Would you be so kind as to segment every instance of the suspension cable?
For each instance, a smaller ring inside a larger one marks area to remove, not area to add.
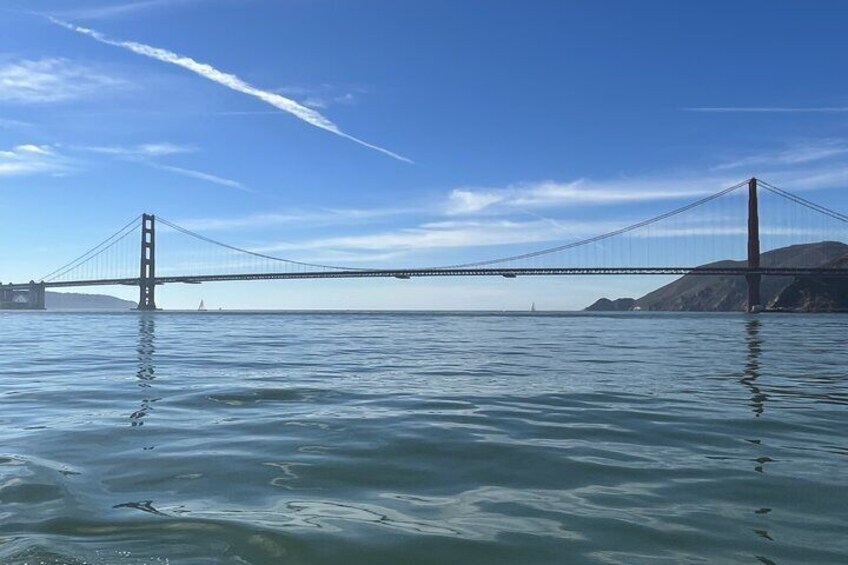
[[[334,266],[303,262],[277,257],[256,252],[241,248],[218,241],[189,230],[171,222],[166,219],[157,216],[157,221],[173,229],[191,237],[234,251],[265,259],[301,266],[323,269],[334,270],[355,271],[368,270],[359,268]]]
[[[622,228],[588,238],[557,246],[511,256],[475,262],[432,268],[441,269],[473,268],[538,257],[595,243],[642,228],[688,211],[733,192],[746,185],[749,181],[745,180],[711,195],[670,211]],[[157,220],[166,226],[190,237],[236,252],[268,260],[305,267],[341,271],[365,271],[369,269],[318,264],[291,260],[248,250],[221,242],[189,230],[158,216]],[[141,215],[139,215],[111,236],[68,263],[42,277],[42,281],[54,280],[85,264],[114,246],[134,232]],[[848,223],[848,215],[828,208],[777,187],[765,181],[758,179],[759,184],[770,192],[790,201],[844,223]]]
[[[800,205],[843,222],[848,223],[848,216],[839,212],[815,203],[795,194],[779,188],[764,181],[758,179],[758,181],[766,190]]]
[[[644,227],[695,208],[732,192],[747,184],[746,180],[722,190],[719,192],[678,208],[646,220],[609,232],[589,238],[558,246],[507,257],[470,263],[440,267],[436,269],[473,268],[488,265],[531,258],[579,247],[594,243]]]
[[[139,215],[132,220],[108,238],[78,257],[55,270],[40,278],[41,281],[53,280],[82,265],[113,246],[133,232],[141,216]]]

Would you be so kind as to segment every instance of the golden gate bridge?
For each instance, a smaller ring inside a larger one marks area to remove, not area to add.
[[[760,287],[763,276],[848,277],[848,268],[822,265],[820,258],[810,256],[808,265],[761,264],[762,248],[772,249],[799,243],[848,241],[848,216],[754,177],[662,214],[597,235],[554,246],[458,264],[429,267],[363,268],[328,265],[288,259],[218,241],[151,214],[141,214],[102,242],[54,271],[25,283],[0,284],[0,309],[44,309],[47,288],[61,288],[124,285],[139,287],[138,310],[156,310],[156,287],[168,284],[199,284],[204,282],[298,279],[461,277],[495,276],[499,277],[599,275],[660,275],[745,276],[748,285],[747,310],[756,312],[761,306]],[[182,238],[181,244],[165,246],[161,236]],[[744,254],[744,265],[725,260]]]

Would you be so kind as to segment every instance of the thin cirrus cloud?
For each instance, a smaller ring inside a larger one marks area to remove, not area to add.
[[[41,59],[12,61],[0,65],[0,102],[20,104],[43,104],[58,103],[88,98],[128,86],[125,81],[106,75],[94,68],[62,58],[43,58]]]
[[[252,249],[259,252],[314,259],[315,253],[324,258],[343,258],[345,254],[376,258],[383,254],[391,254],[391,258],[409,257],[430,250],[533,244],[541,245],[574,241],[619,229],[645,218],[624,204],[636,202],[690,199],[711,194],[740,182],[740,178],[692,174],[649,179],[617,179],[568,183],[527,183],[504,189],[478,193],[460,190],[461,196],[455,191],[447,195],[447,204],[427,210],[403,211],[412,215],[443,216],[439,221],[419,222],[413,225],[380,230],[368,223],[365,232],[341,233],[327,237],[271,242]],[[744,221],[738,226],[727,226],[727,217],[714,215],[681,218],[671,224],[634,232],[631,237],[646,238],[688,237],[704,235],[736,236],[744,233]],[[792,190],[827,188],[848,182],[848,167],[825,162],[825,166],[808,167],[782,172],[776,169],[765,175],[768,180]],[[316,219],[312,213],[265,215],[198,220],[191,227],[195,229],[243,229],[255,224],[291,226],[297,222]],[[548,210],[568,208],[574,202],[598,205],[618,204],[624,216],[594,221],[574,211],[566,217]],[[763,235],[785,236],[790,234],[783,228],[766,225],[762,229]],[[356,214],[364,216],[382,211],[360,210]],[[531,210],[546,210],[547,218]],[[329,225],[342,223],[336,218]],[[745,190],[736,193],[745,196]]]
[[[161,142],[157,143],[151,143],[132,146],[89,146],[84,148],[85,150],[102,154],[126,157],[156,157],[195,152],[197,150],[194,146],[182,145],[166,142]]]
[[[377,208],[373,209],[344,209],[298,210],[281,212],[250,214],[241,216],[227,217],[188,218],[177,221],[179,225],[187,229],[202,231],[218,231],[253,230],[274,227],[320,227],[372,223],[377,220],[395,218],[414,214],[420,211],[410,208],[404,209],[398,208]]]
[[[449,216],[516,213],[533,214],[533,210],[582,206],[620,205],[653,202],[694,199],[710,195],[752,176],[756,176],[795,191],[815,190],[841,187],[848,183],[848,142],[840,139],[824,139],[801,142],[783,149],[730,160],[713,167],[703,174],[689,173],[615,179],[581,179],[566,182],[549,180],[511,184],[503,187],[462,187],[451,190],[441,208]]]
[[[151,161],[144,162],[151,167],[183,176],[246,192],[253,193],[254,191],[240,182],[200,171],[163,164]]]
[[[74,171],[73,162],[50,146],[42,145],[25,144],[16,146],[7,150],[0,150],[0,177],[39,175],[47,174],[52,175],[62,175]]]
[[[392,258],[410,255],[423,250],[572,241],[622,228],[646,217],[634,214],[629,204],[644,202],[667,203],[653,213],[670,210],[673,201],[691,201],[717,192],[742,181],[750,171],[732,171],[725,175],[708,172],[635,178],[524,183],[493,189],[459,188],[445,194],[444,199],[427,208],[398,210],[314,211],[186,220],[177,223],[199,230],[239,230],[273,226],[294,227],[305,224],[339,225],[356,223],[345,219],[397,215],[441,217],[441,221],[419,222],[410,226],[381,230],[368,223],[365,232],[343,233],[327,237],[270,243],[254,249],[261,252],[285,254],[318,252],[327,257],[340,257],[345,253],[355,253],[373,257],[377,254],[393,253]],[[760,156],[764,164],[763,178],[792,191],[824,189],[848,184],[848,167],[837,159],[827,160],[827,155],[840,153],[838,142],[824,140],[792,151]],[[717,233],[716,223],[725,218],[700,217],[690,221],[632,234],[636,237],[692,236]],[[624,212],[626,216],[589,222],[579,210],[565,217],[554,209],[564,211],[577,206],[608,206]],[[773,165],[798,161],[806,165],[780,168]],[[763,234],[784,235],[764,225]],[[736,235],[743,227],[730,229],[725,235]],[[735,193],[744,197],[745,190]]]
[[[56,146],[28,144],[22,144],[7,150],[0,150],[0,178],[7,177],[42,175],[59,176],[77,172],[84,168],[85,162],[70,157],[60,152]],[[246,192],[254,192],[239,181],[204,172],[157,162],[154,158],[193,151],[194,147],[165,143],[152,143],[135,146],[76,147],[76,149],[95,153],[105,154],[178,175]]]
[[[159,142],[128,146],[117,145],[113,146],[91,146],[78,148],[86,151],[106,155],[144,165],[159,170],[202,181],[250,193],[255,192],[242,182],[201,171],[157,162],[156,158],[195,152],[198,148],[188,145],[182,145],[166,142]]]
[[[844,106],[836,106],[834,107],[695,107],[683,108],[684,111],[710,113],[841,113],[848,112],[848,107]]]
[[[615,230],[632,223],[633,218],[617,220],[561,220],[556,228],[544,220],[520,221],[489,219],[481,220],[430,222],[407,228],[364,234],[346,235],[298,241],[271,243],[251,249],[261,253],[274,253],[286,256],[303,255],[304,259],[317,257],[343,259],[345,254],[368,256],[376,259],[380,253],[394,258],[416,255],[429,250],[498,247],[509,245],[526,245],[549,246],[578,241]],[[729,238],[736,236],[744,238],[747,233],[743,220],[736,226],[721,225],[717,227],[712,219],[708,217],[691,219],[670,225],[635,231],[626,237],[644,240],[654,240],[672,237],[700,237],[707,236]],[[788,228],[765,223],[761,230],[761,235],[779,237],[803,235],[810,237],[825,237],[828,232],[820,228]],[[603,250],[605,243],[598,242],[589,244],[586,249]]]
[[[146,11],[169,8],[183,5],[196,4],[205,0],[137,0],[139,1],[88,8],[84,8],[60,12],[55,15],[67,18],[92,20],[114,18],[126,16]]]
[[[71,24],[51,16],[50,21],[65,28],[92,38],[101,43],[125,49],[137,54],[186,69],[206,79],[224,86],[232,90],[251,96],[292,115],[309,124],[401,161],[411,163],[410,159],[384,148],[367,142],[342,131],[337,125],[315,110],[277,93],[260,89],[249,84],[233,74],[223,72],[209,65],[167,50],[131,41],[121,41],[110,39],[103,34],[91,29]]]
[[[802,142],[789,146],[784,149],[751,155],[726,162],[714,167],[715,170],[734,169],[745,167],[764,166],[793,166],[827,160],[848,155],[848,143],[840,139],[823,139]]]
[[[13,119],[5,118],[0,118],[0,129],[28,129],[33,127],[33,124],[28,122]]]
[[[514,184],[501,188],[458,188],[451,191],[444,206],[445,213],[449,215],[461,215],[483,213],[499,213],[557,206],[592,205],[606,205],[658,201],[691,198],[712,194],[739,181],[726,177],[713,177],[708,178],[698,177],[684,178],[628,179],[601,181],[584,179],[568,182],[562,182],[549,180]]]
[[[795,169],[783,171],[775,171],[763,177],[768,181],[795,192],[824,189],[843,188],[848,185],[848,164],[837,162],[799,170]]]
[[[413,252],[430,249],[477,247],[559,241],[568,236],[575,237],[600,233],[617,224],[604,221],[598,222],[568,222],[568,235],[545,220],[520,221],[506,220],[476,220],[472,221],[449,221],[424,223],[417,226],[375,233],[339,236],[294,242],[274,243],[252,250],[267,253],[301,250],[354,250],[374,252]]]
[[[344,91],[333,85],[327,84],[322,84],[315,87],[291,86],[281,87],[275,91],[287,96],[300,96],[304,105],[314,109],[325,109],[331,106],[342,105],[352,105],[356,103],[360,94],[366,92],[364,88],[355,87]]]

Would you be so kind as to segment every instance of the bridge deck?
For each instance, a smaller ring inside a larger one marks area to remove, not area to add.
[[[322,279],[380,278],[392,278],[405,279],[429,277],[462,277],[495,276],[510,278],[521,276],[581,276],[610,275],[665,275],[742,276],[752,274],[767,276],[793,276],[848,277],[848,269],[806,268],[772,268],[764,267],[753,269],[742,267],[601,267],[597,268],[480,268],[422,269],[358,270],[286,272],[276,273],[255,273],[191,276],[160,276],[155,279],[157,285],[178,283],[191,284],[210,282],[265,280]],[[43,283],[45,288],[59,288],[97,286],[139,286],[140,278],[121,278],[61,281],[47,281]],[[30,288],[30,283],[9,283],[1,288],[14,290]]]

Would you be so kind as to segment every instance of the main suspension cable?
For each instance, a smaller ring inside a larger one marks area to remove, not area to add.
[[[215,240],[182,227],[161,217],[157,216],[157,220],[163,224],[177,231],[189,236],[230,250],[264,259],[276,261],[295,265],[323,269],[333,270],[356,271],[365,270],[367,269],[326,265],[303,262],[277,257],[241,248]]]
[[[795,194],[784,190],[764,181],[758,179],[758,181],[766,190],[800,205],[843,222],[848,223],[848,216],[839,212],[815,203]]]
[[[123,227],[108,238],[78,257],[44,276],[39,279],[43,281],[53,280],[82,265],[113,246],[133,232],[138,223],[142,215],[138,215]]]
[[[476,262],[440,267],[435,268],[440,269],[471,268],[532,258],[583,246],[605,240],[615,236],[630,232],[682,213],[702,205],[737,190],[741,187],[746,185],[749,181],[745,180],[711,195],[681,207],[640,222],[606,233],[585,239],[558,246],[507,257]]]

